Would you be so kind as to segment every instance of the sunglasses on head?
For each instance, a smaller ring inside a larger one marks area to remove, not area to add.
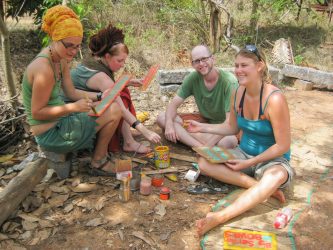
[[[261,61],[261,57],[256,46],[254,45],[246,45],[244,49],[256,55],[259,60],[260,61]]]

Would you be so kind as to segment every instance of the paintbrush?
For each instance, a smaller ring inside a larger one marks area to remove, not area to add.
[[[97,114],[97,112],[94,106],[91,106],[92,111],[96,114]],[[87,93],[84,92],[84,93],[86,100],[90,101],[88,100],[90,100],[87,94]]]

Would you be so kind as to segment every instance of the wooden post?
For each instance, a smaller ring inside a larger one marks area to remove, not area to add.
[[[3,64],[5,76],[5,80],[7,83],[10,94],[10,97],[15,97],[16,95],[16,88],[13,77],[12,72],[10,56],[10,55],[9,32],[2,17],[0,13],[0,33],[2,50]],[[14,100],[11,102],[14,109],[16,109],[17,105],[17,100]]]
[[[15,177],[12,179],[0,194],[0,227],[18,206],[28,195],[34,188],[43,178],[46,175],[48,167],[48,159],[40,158],[35,161],[28,163],[26,167]]]

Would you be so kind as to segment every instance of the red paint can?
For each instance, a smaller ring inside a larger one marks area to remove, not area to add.
[[[167,187],[161,187],[160,192],[160,199],[163,200],[169,200],[170,198],[170,189]]]
[[[161,187],[163,184],[164,179],[163,175],[157,174],[159,175],[154,175],[152,179],[152,186],[157,187]]]

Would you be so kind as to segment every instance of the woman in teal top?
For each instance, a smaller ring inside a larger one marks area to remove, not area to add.
[[[228,207],[218,212],[208,213],[206,217],[197,221],[197,230],[199,237],[211,229],[243,213],[272,196],[278,199],[282,203],[286,202],[282,190],[290,184],[294,176],[294,169],[289,165],[291,139],[289,109],[285,98],[279,89],[271,84],[268,75],[268,68],[265,57],[254,45],[248,45],[237,53],[235,61],[235,73],[240,86],[235,92],[231,102],[229,123],[204,125],[192,120],[189,127],[189,132],[204,132],[225,135],[231,135],[243,131],[239,147],[231,150],[236,159],[230,160],[223,164],[213,164],[203,158],[198,159],[201,173],[221,181],[242,187],[247,189]]]
[[[118,104],[112,104],[108,110],[97,119],[88,116],[93,104],[92,102],[96,100],[96,94],[77,90],[73,86],[70,76],[69,64],[80,48],[83,35],[83,28],[77,16],[70,8],[60,5],[48,9],[43,19],[42,29],[49,35],[52,40],[51,44],[46,48],[44,48],[28,66],[25,72],[22,83],[23,95],[23,100],[31,130],[37,142],[42,148],[52,152],[65,153],[86,148],[90,149],[94,148],[91,164],[92,173],[99,173],[108,174],[112,167],[110,161],[107,160],[107,145],[114,132],[121,118],[121,112]],[[65,105],[60,96],[60,88],[75,102]],[[96,143],[95,138],[98,131]]]

